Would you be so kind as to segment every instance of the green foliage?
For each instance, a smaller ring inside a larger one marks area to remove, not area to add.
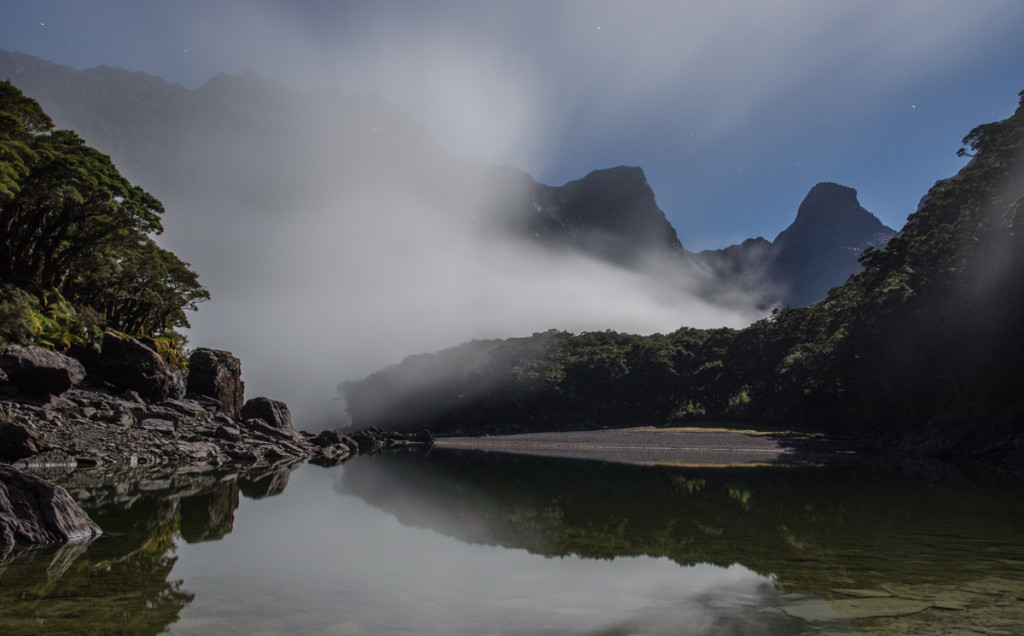
[[[1024,237],[1013,226],[1024,189],[1024,104],[1010,119],[977,127],[963,139],[973,152],[973,160],[956,176],[936,184],[896,238],[884,250],[870,252],[863,257],[864,271],[843,287],[832,292],[821,310],[832,326],[845,325],[844,333],[834,327],[829,359],[821,361],[827,372],[845,378],[845,395],[834,390],[829,393],[830,403],[848,403],[859,417],[870,416],[905,425],[922,425],[929,420],[969,418],[976,414],[1019,410],[1022,380],[1019,362],[1024,351],[1024,275]]]
[[[37,339],[37,343],[43,346],[62,351],[67,349],[73,344],[83,342],[86,334],[85,330],[78,320],[77,313],[72,305],[56,290],[52,290],[42,295],[35,316],[42,330]]]
[[[88,311],[81,314],[56,290],[50,290],[36,296],[15,287],[3,285],[0,290],[0,350],[8,344],[38,345],[62,351],[74,344],[84,342],[91,336],[98,335],[92,322],[95,316]]]
[[[157,336],[176,340],[175,328],[188,326],[186,312],[210,296],[187,263],[157,245],[152,237],[162,232],[160,202],[137,186],[132,185],[118,171],[109,158],[90,147],[73,131],[53,130],[53,124],[35,101],[25,96],[9,82],[0,82],[0,283],[21,289],[39,301],[32,313],[39,329],[28,329],[22,301],[11,300],[5,310],[17,318],[4,337],[11,341],[28,339],[60,350],[83,338],[92,327],[103,324],[136,337]]]
[[[158,354],[169,367],[173,370],[188,371],[188,358],[182,353],[185,349],[187,343],[187,339],[176,332],[170,332],[168,336],[144,339],[143,342]]]
[[[172,253],[159,247],[150,238],[146,237],[129,247],[125,246],[117,258],[107,258],[97,253],[92,254],[86,266],[65,281],[65,287],[77,298],[88,298],[90,305],[104,314],[108,323],[129,334],[138,335],[170,335],[176,327],[189,327],[185,311],[195,309],[198,303],[209,298],[209,293],[199,285],[197,274]]]
[[[20,180],[28,174],[30,162],[37,156],[30,143],[34,135],[51,131],[54,124],[34,100],[26,97],[8,81],[0,82],[0,201],[14,196],[20,189]]]
[[[27,345],[32,344],[42,331],[41,326],[36,318],[33,308],[33,298],[27,293],[17,288],[6,285],[0,285],[0,352],[10,344]]]

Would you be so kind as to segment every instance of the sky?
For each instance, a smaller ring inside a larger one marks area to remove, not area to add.
[[[897,230],[933,182],[954,174],[965,162],[956,156],[962,137],[977,125],[1012,114],[1024,85],[1024,3],[1017,0],[876,0],[560,1],[414,1],[332,2],[325,0],[4,0],[0,47],[82,69],[104,64],[143,71],[193,89],[218,73],[253,72],[298,89],[335,87],[348,94],[380,94],[429,127],[445,148],[462,157],[521,168],[542,182],[557,186],[595,169],[619,165],[642,166],[661,206],[689,250],[716,249],[758,235],[772,239],[791,222],[804,195],[818,181],[833,181],[857,189],[862,205]]]

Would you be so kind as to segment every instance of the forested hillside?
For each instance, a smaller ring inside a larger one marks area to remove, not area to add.
[[[608,332],[579,334],[548,332],[521,339],[471,343],[431,356],[415,356],[359,381],[341,385],[355,425],[410,426],[469,431],[581,428],[692,419],[779,423],[792,427],[866,434],[936,427],[1016,426],[1024,408],[1024,231],[1024,104],[1009,119],[977,127],[962,140],[972,161],[955,176],[934,185],[901,232],[883,250],[869,249],[860,257],[865,270],[810,307],[783,309],[745,329],[681,330],[667,335],[637,336]]]
[[[107,157],[89,146],[73,131],[57,130],[40,106],[8,81],[0,83],[0,350],[8,343],[24,344],[35,343],[61,349],[85,340],[98,328],[107,327],[135,336],[165,339],[161,346],[177,350],[183,341],[176,329],[189,326],[185,312],[209,296],[188,264],[156,244],[153,237],[161,233],[162,203],[127,181]]]

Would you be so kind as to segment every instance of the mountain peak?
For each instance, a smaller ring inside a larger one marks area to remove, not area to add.
[[[582,180],[587,181],[614,181],[620,183],[633,183],[637,184],[648,185],[645,174],[642,168],[638,166],[629,166],[621,165],[608,168],[591,170]]]
[[[857,191],[853,188],[830,182],[821,182],[812,187],[798,208],[797,216],[793,226],[830,221],[840,216],[870,214],[860,204],[857,198]]]
[[[789,305],[806,305],[823,297],[829,288],[843,283],[849,275],[860,270],[859,256],[866,247],[882,248],[895,233],[859,203],[855,189],[834,183],[827,182],[815,184],[799,206],[796,220],[778,235],[773,243],[774,258],[771,269],[774,276],[790,282],[790,288],[782,299]]]
[[[806,239],[808,234],[815,234],[830,241],[847,242],[845,237],[857,237],[848,245],[859,245],[862,237],[880,234],[891,236],[895,231],[883,225],[879,219],[859,204],[856,189],[830,182],[821,182],[812,187],[800,205],[794,222],[777,236],[774,242],[775,246],[784,246],[792,242]]]
[[[625,242],[621,247],[628,251],[645,250],[652,247],[682,250],[675,231],[656,202],[654,194],[641,167],[620,166],[605,169],[594,170],[581,179],[568,182],[557,190],[562,212],[569,221],[590,232],[605,233]]]

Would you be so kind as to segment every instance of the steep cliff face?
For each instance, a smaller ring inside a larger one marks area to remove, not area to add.
[[[649,256],[664,252],[683,254],[682,246],[673,227],[655,201],[655,196],[641,168],[621,166],[591,172],[582,179],[571,181],[558,188],[538,184],[521,204],[526,206],[527,212],[521,216],[520,229],[528,236],[549,246],[574,248],[622,264],[632,265]]]
[[[799,207],[796,220],[773,241],[769,276],[785,284],[782,294],[784,304],[791,306],[803,306],[822,299],[830,288],[844,283],[849,276],[861,270],[858,257],[867,247],[882,248],[896,232],[882,223],[858,203],[856,190],[833,183],[819,183],[813,187]]]
[[[859,204],[855,189],[832,183],[819,183],[812,188],[798,208],[796,219],[771,242],[759,237],[724,249],[701,252],[699,256],[720,278],[729,280],[752,293],[757,294],[764,305],[805,306],[824,298],[830,288],[843,284],[853,274],[861,270],[859,256],[866,248],[882,248],[896,233]]]

